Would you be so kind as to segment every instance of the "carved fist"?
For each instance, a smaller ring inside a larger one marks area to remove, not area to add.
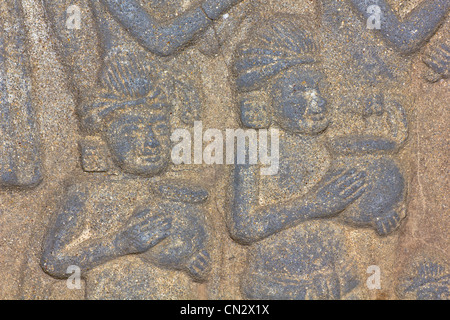
[[[172,218],[164,214],[155,214],[149,209],[144,209],[133,214],[124,230],[119,234],[117,239],[121,248],[128,253],[142,253],[157,245],[159,243],[169,235],[169,231],[172,226]]]
[[[188,264],[188,269],[190,274],[195,280],[200,281],[205,281],[207,278],[211,269],[211,258],[207,250],[203,249],[205,250],[201,250],[198,254],[191,258]]]
[[[321,182],[319,188],[313,196],[314,209],[318,212],[319,217],[334,215],[342,211],[362,195],[366,188],[365,180],[366,174],[364,171],[357,171],[355,168],[344,172],[344,170],[340,170],[327,174]]]

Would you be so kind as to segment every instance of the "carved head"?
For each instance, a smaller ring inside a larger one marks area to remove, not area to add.
[[[321,74],[311,65],[306,67],[296,67],[284,73],[274,81],[272,88],[272,103],[274,120],[282,129],[292,132],[304,134],[316,134],[322,132],[328,127],[327,108],[327,102],[323,97],[319,87],[319,82],[321,78]]]
[[[234,64],[234,70],[241,109],[241,119],[245,126],[260,128],[268,125],[272,120],[286,131],[303,134],[318,134],[325,130],[328,126],[326,102],[322,95],[319,85],[324,78],[317,65],[319,50],[311,32],[307,30],[298,16],[288,15],[277,15],[271,19],[264,21],[251,33],[251,37],[238,48]],[[271,121],[267,121],[267,117],[272,117]]]
[[[170,140],[169,119],[166,111],[162,109],[155,109],[143,107],[139,107],[118,110],[114,112],[107,124],[105,131],[105,137],[114,161],[124,172],[139,175],[152,176],[157,174],[166,168],[170,160]]]

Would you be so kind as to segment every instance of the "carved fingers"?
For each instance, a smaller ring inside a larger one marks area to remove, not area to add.
[[[148,209],[141,211],[131,217],[130,221],[123,234],[125,239],[125,243],[129,245],[131,250],[137,253],[141,253],[146,251],[159,243],[169,235],[172,224],[172,218],[163,214],[155,215]]]
[[[366,191],[366,173],[363,171],[359,171],[355,169],[351,169],[346,171],[340,170],[331,173],[326,176],[316,194],[314,200],[317,206],[320,206],[319,211],[326,216],[338,213],[346,208],[350,204],[360,197]]]
[[[207,250],[203,249],[190,260],[188,265],[188,269],[190,274],[194,279],[198,281],[205,281],[209,273],[211,264],[211,258]]]

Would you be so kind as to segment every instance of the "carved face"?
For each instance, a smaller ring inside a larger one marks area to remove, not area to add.
[[[297,68],[284,73],[277,79],[273,86],[272,97],[275,120],[284,130],[297,133],[312,135],[320,133],[328,127],[329,122],[327,115],[326,100],[323,98],[319,88],[319,82],[322,77],[320,73],[316,71],[311,67],[306,68]]]
[[[114,160],[124,172],[141,175],[152,176],[159,173],[168,165],[170,158],[170,134],[168,124],[168,116],[162,111],[151,111],[144,109],[142,111],[129,113],[125,110],[113,116],[109,123],[106,133],[106,139],[111,150]]]

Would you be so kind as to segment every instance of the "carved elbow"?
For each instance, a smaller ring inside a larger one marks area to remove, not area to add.
[[[228,227],[231,238],[237,242],[243,245],[250,245],[258,240],[257,232],[256,228],[253,227],[253,223],[251,221],[247,220],[235,219],[235,221],[230,222]]]
[[[62,267],[63,263],[62,259],[58,259],[57,255],[53,252],[45,252],[42,256],[40,261],[40,265],[43,271],[53,277],[59,279],[65,279],[70,275],[66,274],[66,269]]]

